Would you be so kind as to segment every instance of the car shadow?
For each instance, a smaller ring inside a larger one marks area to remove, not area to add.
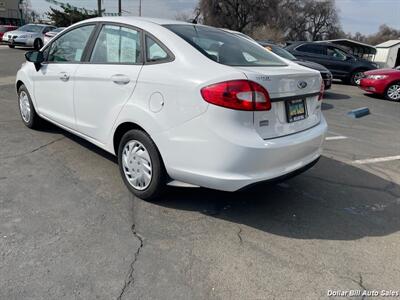
[[[322,101],[321,110],[329,110],[334,108],[334,105],[323,102]]]
[[[324,95],[324,99],[331,100],[344,100],[352,98],[348,95],[334,92],[328,91],[326,91]]]
[[[241,224],[266,232],[291,238],[302,239],[353,240],[371,236],[383,236],[400,231],[400,187],[396,184],[354,167],[329,158],[323,157],[315,167],[305,173],[283,183],[270,185],[262,184],[248,190],[233,193],[221,192],[204,189],[188,189],[178,188],[170,189],[166,196],[152,204],[175,209],[198,212],[202,214],[234,223]]]
[[[267,233],[298,239],[354,240],[370,236],[384,236],[400,231],[400,185],[355,167],[323,156],[315,167],[304,173],[287,181],[276,184],[259,184],[249,189],[237,192],[224,192],[201,188],[168,188],[166,193],[159,200],[148,203],[151,205],[185,211],[197,212],[206,216],[248,226]],[[56,128],[54,130],[98,155],[115,163],[117,168],[117,161],[116,157],[88,142],[66,131]],[[142,199],[132,198],[137,202]]]

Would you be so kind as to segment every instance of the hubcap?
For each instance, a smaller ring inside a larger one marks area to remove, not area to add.
[[[152,177],[152,165],[149,153],[142,143],[136,140],[131,140],[125,144],[122,154],[122,160],[123,170],[126,178],[133,188],[139,190],[143,190],[147,188],[150,184]]]
[[[358,85],[359,85],[361,80],[363,76],[363,72],[358,72],[354,74],[354,82]]]
[[[389,98],[396,101],[400,100],[400,85],[398,84],[394,84],[388,88],[387,94]]]
[[[29,99],[27,94],[25,91],[21,91],[21,92],[19,96],[19,103],[21,115],[24,121],[27,123],[30,121],[31,113],[31,109]]]

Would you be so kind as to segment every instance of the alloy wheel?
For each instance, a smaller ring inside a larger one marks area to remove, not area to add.
[[[356,85],[360,85],[361,80],[363,77],[363,72],[357,72],[355,73],[354,73],[353,77],[353,81]]]
[[[388,98],[394,101],[400,101],[400,84],[393,84],[388,88],[387,93]]]

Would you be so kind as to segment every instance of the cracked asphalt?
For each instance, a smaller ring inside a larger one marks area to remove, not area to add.
[[[323,157],[315,167],[300,176],[276,185],[263,185],[239,193],[226,193],[202,189],[172,189],[158,202],[145,202],[130,195],[120,178],[115,158],[85,141],[51,125],[40,131],[28,130],[20,120],[13,81],[16,71],[23,60],[24,51],[0,47],[0,299],[326,299],[328,290],[371,289],[400,290],[400,160],[367,164],[355,164],[354,160],[400,155],[400,137],[399,130],[400,104],[367,96],[355,87],[337,84],[326,94],[323,109],[329,125],[329,136],[343,136],[343,139],[327,140]],[[370,107],[371,115],[357,120],[346,116],[348,110],[364,106]]]

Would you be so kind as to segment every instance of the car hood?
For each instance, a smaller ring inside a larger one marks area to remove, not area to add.
[[[317,63],[316,63],[309,61],[299,60],[295,60],[296,63],[305,67],[307,67],[316,70],[324,72],[329,72],[329,70],[325,67]]]
[[[385,75],[396,74],[400,74],[400,70],[392,69],[375,69],[377,70],[372,70],[364,72],[364,74],[369,75]]]

